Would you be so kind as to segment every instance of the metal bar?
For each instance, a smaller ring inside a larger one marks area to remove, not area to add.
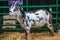
[[[56,0],[56,13],[57,11],[56,16],[56,23],[58,23],[58,0]]]
[[[2,29],[5,31],[10,31],[15,30],[16,31],[25,30],[22,28],[18,28],[14,29]],[[31,30],[49,30],[51,29],[45,28],[31,28]],[[60,30],[60,28],[56,29],[58,28],[54,28],[54,30]]]
[[[8,13],[0,13],[0,17],[2,15],[8,15]]]
[[[5,26],[20,26],[20,24],[7,24],[3,25],[5,24],[0,24],[0,25]]]
[[[56,7],[56,5],[34,5],[32,6],[21,6],[24,8],[33,8],[44,7]],[[11,6],[0,6],[0,8],[9,8]],[[58,6],[60,6],[59,4]]]
[[[0,14],[0,15],[3,14],[5,15],[6,14],[6,15],[10,13],[1,13]],[[53,13],[57,13],[58,12],[51,12]],[[59,13],[60,13],[59,11],[58,14]]]
[[[8,13],[0,13],[0,15],[8,15]],[[52,12],[52,14],[56,14],[58,12]],[[58,13],[60,13],[59,11]]]
[[[7,20],[17,20],[15,19],[11,19],[13,18],[9,19],[0,19],[0,22],[2,20],[6,21]],[[52,18],[52,20],[57,20],[55,19],[57,18]],[[58,18],[56,19],[60,19],[60,18]]]
[[[13,30],[17,31],[24,30],[23,28],[19,28],[13,29],[9,28],[11,29],[2,29],[5,31],[9,31],[7,30],[11,31]]]
[[[22,26],[19,24],[7,24],[3,25],[5,24],[0,24],[0,25],[5,26]],[[56,23],[51,25],[54,25],[52,26],[60,25],[60,24]]]
[[[26,9],[28,13],[28,0],[26,0],[26,7],[27,5]],[[24,7],[23,6],[23,8],[24,8]]]
[[[0,19],[0,22],[2,20],[6,21],[7,20],[17,20],[15,19],[11,19],[13,18],[9,19]]]
[[[1,1],[9,1],[7,0],[0,0]]]
[[[0,6],[0,8],[9,8],[11,6]]]

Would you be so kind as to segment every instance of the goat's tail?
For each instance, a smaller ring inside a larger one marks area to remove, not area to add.
[[[52,8],[50,6],[49,10],[50,14],[52,12]]]

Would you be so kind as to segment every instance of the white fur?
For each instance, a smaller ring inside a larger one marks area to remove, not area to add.
[[[43,25],[44,27],[44,24],[48,23],[49,18],[50,14],[47,15],[45,12],[46,11],[40,10],[38,12],[32,13],[27,13],[26,16],[29,16],[29,20],[35,20],[36,21],[35,25],[38,26],[42,27]],[[40,18],[42,17],[44,19],[39,22],[39,19]],[[33,23],[33,21],[31,21],[31,26]],[[34,15],[36,14],[34,13],[38,13],[38,15]],[[38,16],[40,17],[38,18],[36,17]],[[47,20],[47,21],[46,22],[46,20]]]

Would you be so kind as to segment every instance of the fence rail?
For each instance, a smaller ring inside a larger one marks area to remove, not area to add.
[[[0,17],[2,15],[8,15],[10,13],[0,13]],[[60,12],[52,12],[52,14],[60,13]]]
[[[0,0],[1,1],[9,1],[7,0]]]
[[[28,8],[26,7],[31,8],[37,8],[40,7],[38,8],[45,7],[58,7],[56,6],[60,7],[60,5],[34,5],[30,6],[21,6],[24,8]],[[0,8],[9,8],[11,6],[0,6]]]

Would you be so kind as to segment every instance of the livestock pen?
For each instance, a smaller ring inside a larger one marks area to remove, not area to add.
[[[9,17],[9,16],[7,16],[9,14],[8,12],[10,11],[8,11],[10,6],[9,5],[6,5],[6,4],[8,4],[8,0],[0,0],[0,4],[1,6],[0,6],[0,9],[1,11],[0,11],[0,16],[1,18],[0,18],[0,26],[1,26],[0,31],[5,31],[5,32],[2,33],[0,36],[0,38],[1,40],[25,40],[25,35],[24,35],[25,33],[24,33],[24,29],[23,28],[19,27],[20,25],[16,21],[15,17]],[[28,11],[32,11],[36,9],[41,9],[41,8],[52,8],[52,13],[51,13],[53,17],[52,20],[53,21],[54,30],[60,30],[60,23],[59,22],[60,21],[60,18],[59,17],[60,17],[60,3],[59,3],[60,1],[59,0],[52,1],[56,3],[51,3],[51,4],[39,4],[39,0],[37,1],[35,0],[32,1],[32,0],[23,0],[23,5],[22,8],[26,11],[28,12]],[[59,33],[55,32],[55,35],[53,37],[49,35],[49,32],[48,31],[42,31],[42,30],[49,30],[48,28],[36,28],[36,27],[33,27],[31,28],[32,32],[28,34],[28,40],[60,40],[60,34]],[[5,28],[5,27],[8,27],[8,28]],[[20,31],[20,32],[17,32],[17,31]],[[33,2],[35,2],[34,4]],[[7,21],[9,21],[7,22]],[[16,26],[18,26],[16,27]],[[8,31],[6,32],[6,31]],[[5,5],[4,5],[5,4]]]

